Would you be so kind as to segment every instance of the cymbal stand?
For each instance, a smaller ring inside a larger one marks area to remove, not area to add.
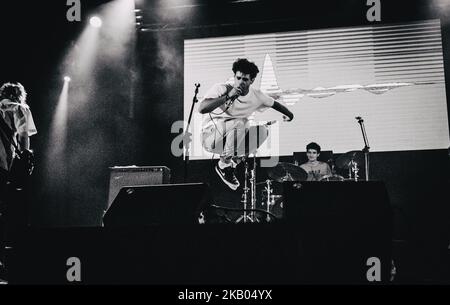
[[[357,181],[358,181],[359,176],[358,174],[359,170],[357,162],[354,162],[352,159],[353,167],[352,165],[352,170],[354,174],[354,180]]]
[[[365,175],[366,181],[369,181],[369,158],[370,148],[366,132],[365,130],[364,121],[360,116],[356,117],[357,120],[360,125],[365,145],[364,149],[362,151],[364,152],[365,162]]]
[[[244,160],[245,171],[244,174],[244,184],[242,198],[241,202],[243,205],[243,209],[244,209],[243,213],[236,221],[236,223],[242,222],[245,223],[248,221],[252,221],[250,217],[247,213],[247,207],[248,199],[250,188],[248,187],[248,183],[247,183],[249,175],[248,163],[246,157]]]
[[[348,177],[351,181],[352,177],[352,162],[354,161],[352,161],[348,163]]]
[[[271,180],[267,179],[266,182],[265,190],[267,195],[266,202],[266,211],[270,213],[270,207],[275,203],[273,203],[271,198],[273,191],[271,185]],[[269,215],[271,214],[267,214],[266,217],[266,221],[269,222],[271,221],[271,217]],[[261,204],[264,205],[264,202]]]
[[[256,205],[256,151],[253,155],[253,167],[250,173],[250,179],[251,203],[251,207],[252,211],[251,212],[251,216],[252,222],[259,222],[256,216],[256,211],[255,213]]]
[[[353,159],[348,163],[349,173],[349,179],[352,179],[352,173],[354,177],[354,181],[358,181],[359,176],[358,174],[359,170],[357,162],[356,163]]]
[[[236,224],[237,223],[241,222],[246,223],[247,221],[252,222],[259,222],[256,216],[255,210],[256,208],[256,151],[253,155],[253,168],[249,171],[248,165],[249,161],[247,156],[244,160],[245,168],[244,181],[244,185],[242,199],[243,206],[244,212],[243,210],[243,215],[236,220]],[[251,212],[247,212],[248,206],[248,200],[250,196],[250,206]],[[250,183],[250,188],[248,185],[248,180]]]

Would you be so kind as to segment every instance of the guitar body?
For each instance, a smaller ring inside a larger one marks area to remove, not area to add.
[[[15,155],[13,160],[11,168],[9,172],[8,179],[15,187],[22,187],[26,185],[28,179],[32,173],[34,168],[34,153],[30,150],[25,150]]]

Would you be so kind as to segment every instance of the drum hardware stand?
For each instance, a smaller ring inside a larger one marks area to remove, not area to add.
[[[247,159],[245,159],[244,162],[245,169],[244,178],[244,184],[242,198],[241,202],[243,203],[243,210],[244,208],[243,214],[236,221],[236,223],[242,222],[245,223],[248,221],[253,221],[247,213],[247,205],[248,201],[249,191],[250,190],[248,186],[247,179],[249,175],[248,164]]]
[[[244,212],[243,210],[243,215],[239,217],[236,221],[236,223],[243,222],[243,223],[250,222],[259,222],[255,212],[256,206],[256,150],[253,156],[253,168],[249,172],[248,165],[248,157],[244,158],[245,168],[244,183],[242,199],[243,206]],[[250,196],[250,209],[253,211],[249,212],[247,211],[248,207],[248,200]],[[250,183],[250,187],[248,187],[247,179]]]
[[[349,179],[352,179],[352,172],[354,175],[354,181],[358,181],[359,176],[358,174],[359,170],[357,162],[356,163],[353,159],[348,163],[349,171]]]
[[[270,213],[270,206],[273,205],[274,205],[274,203],[271,199],[272,192],[271,181],[270,179],[266,180],[266,184],[265,188],[267,195],[266,206],[267,204],[266,211]],[[266,217],[266,221],[269,222],[271,221],[271,217],[269,216],[270,214],[267,214]],[[264,205],[264,202],[261,204]]]
[[[362,150],[364,154],[365,162],[365,175],[366,181],[369,181],[369,156],[370,148],[366,132],[365,130],[364,121],[360,116],[356,117],[357,120],[360,125],[365,145],[364,149]]]
[[[259,220],[256,216],[256,211],[255,213],[256,207],[256,157],[258,150],[257,148],[253,153],[253,168],[249,171],[248,166],[248,162],[249,156],[244,157],[245,168],[244,183],[242,201],[244,210],[243,215],[236,220],[236,223],[243,221],[245,224],[247,221],[254,222],[259,222]],[[251,211],[249,214],[247,211],[249,193],[250,191],[250,205]],[[267,127],[277,122],[275,121],[270,121],[262,125]],[[247,180],[251,181],[250,182],[250,189],[248,186]],[[259,147],[259,145],[256,146]]]

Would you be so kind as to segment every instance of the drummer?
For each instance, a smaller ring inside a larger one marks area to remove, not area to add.
[[[316,159],[320,156],[321,148],[316,142],[310,142],[306,147],[306,153],[308,160],[307,162],[300,165],[301,168],[305,170],[308,174],[307,181],[319,181],[323,177],[327,175],[331,175],[332,172],[330,166],[325,162],[319,161]]]

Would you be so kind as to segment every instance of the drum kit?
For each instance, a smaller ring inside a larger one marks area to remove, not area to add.
[[[262,209],[265,213],[264,221],[270,222],[277,218],[281,218],[283,209],[283,196],[279,194],[274,194],[274,184],[289,181],[298,182],[307,181],[308,175],[306,171],[298,165],[286,162],[280,162],[274,167],[268,168],[267,173],[269,179],[256,183],[256,159],[253,155],[253,168],[249,171],[248,163],[248,159],[245,159],[245,178],[242,199],[244,214],[235,222],[259,222],[260,220],[257,216],[257,211]],[[359,173],[361,165],[364,164],[364,155],[363,151],[354,150],[343,154],[337,158],[335,163],[331,159],[332,169],[332,174],[321,177],[319,181],[359,181]],[[257,204],[256,191],[256,185],[264,185],[260,202]],[[335,173],[335,167],[341,170],[348,171],[348,179]]]
[[[269,168],[268,173],[269,179],[263,182],[256,183],[256,152],[253,155],[253,168],[249,173],[247,158],[245,161],[245,182],[242,202],[244,207],[244,213],[236,222],[244,221],[243,222],[249,221],[254,222],[259,220],[256,216],[257,205],[256,198],[256,185],[265,184],[261,205],[266,213],[266,220],[271,221],[275,215],[272,213],[277,206],[283,210],[283,199],[282,195],[274,194],[273,182],[282,183],[288,181],[307,181],[308,175],[305,170],[296,164],[280,162],[274,167]],[[360,126],[365,146],[362,150],[354,150],[343,154],[337,158],[335,163],[332,159],[326,161],[332,165],[332,174],[321,177],[319,181],[359,181],[359,174],[360,168],[364,163],[365,175],[365,180],[369,182],[369,157],[370,147],[362,117],[358,116],[355,118]],[[336,174],[335,167],[343,171],[348,171],[348,178],[344,178],[343,176]],[[250,180],[250,188],[248,187],[247,180]],[[250,209],[248,209],[249,199],[250,197]],[[250,215],[246,212],[250,210]]]

